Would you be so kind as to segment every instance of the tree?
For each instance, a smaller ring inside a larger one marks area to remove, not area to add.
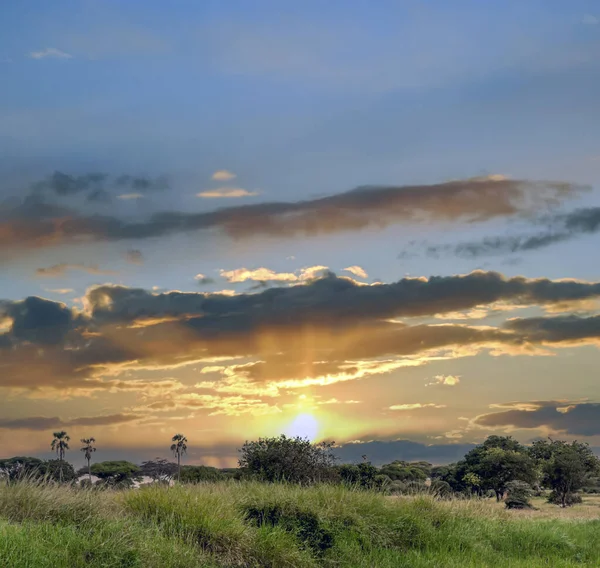
[[[181,467],[181,475],[180,479],[182,483],[214,482],[224,480],[226,477],[219,469],[212,467],[200,465],[200,466],[187,465]]]
[[[412,481],[419,481],[423,482],[430,476],[431,464],[425,464],[426,462],[409,463],[402,461],[394,461],[394,462],[381,466],[380,473],[388,476],[391,480],[407,482]]]
[[[8,483],[23,479],[45,480],[49,480],[61,482],[74,480],[75,476],[75,472],[73,467],[70,463],[56,459],[47,461],[32,457],[19,456],[0,460],[0,477],[3,477]]]
[[[73,467],[69,462],[63,460],[55,459],[44,462],[42,470],[44,479],[59,482],[61,483],[73,481],[76,477],[76,473]]]
[[[456,465],[457,474],[467,487],[472,486],[472,478],[467,474],[472,473],[477,475],[481,481],[480,488],[484,490],[493,490],[498,501],[502,499],[508,482],[518,480],[533,484],[537,478],[535,463],[528,454],[527,448],[511,437],[493,435],[488,437],[485,441],[468,452],[463,460]]]
[[[66,431],[54,432],[53,439],[51,443],[51,449],[56,451],[59,461],[63,461],[65,453],[69,448],[68,442],[70,441],[70,437],[68,435]]]
[[[91,471],[90,466],[92,453],[96,451],[96,447],[94,446],[95,442],[95,438],[91,437],[92,438],[83,439],[79,440],[85,445],[79,449],[84,453],[84,457],[87,462],[88,472],[90,484],[92,482],[91,475]]]
[[[143,462],[141,468],[141,474],[150,477],[156,482],[163,483],[169,483],[178,471],[178,467],[176,463],[171,462],[163,458],[155,458],[154,460]]]
[[[180,480],[181,474],[181,458],[183,454],[186,454],[187,450],[187,438],[182,434],[175,434],[172,439],[173,444],[172,444],[170,449],[177,458],[178,476],[178,480]]]
[[[472,472],[468,472],[463,476],[462,480],[466,486],[470,489],[472,493],[474,493],[479,496],[481,495],[482,480],[478,474]]]
[[[116,461],[111,461],[97,462],[91,466],[91,473],[98,477],[107,485],[115,487],[128,487],[132,485],[133,480],[140,478],[140,468],[134,464],[127,461],[118,460]]]
[[[542,484],[552,490],[549,501],[558,504],[563,508],[582,500],[576,494],[586,483],[590,477],[600,472],[600,461],[593,453],[588,444],[575,441],[570,443],[563,441],[557,441],[549,439],[537,441],[533,444],[530,452],[537,460],[541,467],[543,475]]]
[[[313,444],[307,439],[299,437],[292,438],[283,435],[272,438],[262,438],[257,441],[246,442],[240,450],[239,466],[245,474],[266,481],[286,481],[296,483],[307,484],[328,479],[332,476],[335,457],[332,451],[334,442],[324,442],[317,444]]]
[[[380,471],[368,461],[364,461],[358,464],[342,464],[338,469],[342,480],[345,484],[369,489],[378,487],[387,483],[393,480],[384,473],[380,473]],[[379,476],[383,475],[386,479]]]
[[[518,480],[533,484],[537,478],[537,473],[534,462],[527,454],[512,450],[505,450],[498,447],[495,447],[488,450],[482,455],[479,463],[473,468],[473,472],[479,475],[482,481],[482,488],[494,490],[498,502],[501,500],[506,490],[507,483]]]
[[[38,458],[22,456],[17,456],[12,458],[0,459],[0,476],[4,478],[7,483],[26,478],[41,478],[45,473],[45,462]]]

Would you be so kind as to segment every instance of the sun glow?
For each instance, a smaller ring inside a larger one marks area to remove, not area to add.
[[[316,418],[310,414],[304,413],[298,415],[288,427],[286,434],[291,437],[300,437],[309,439],[310,441],[314,441],[317,436],[319,428],[319,424]]]

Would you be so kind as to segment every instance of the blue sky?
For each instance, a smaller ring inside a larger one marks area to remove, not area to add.
[[[125,222],[141,222],[163,212],[209,212],[226,207],[273,202],[293,203],[341,194],[361,186],[422,187],[425,196],[433,184],[499,174],[515,180],[554,180],[589,186],[587,191],[558,200],[561,212],[599,205],[600,139],[598,128],[600,81],[600,8],[594,1],[347,1],[316,2],[208,1],[50,2],[22,0],[4,8],[0,26],[0,203],[0,222],[9,227],[18,218],[11,208],[32,193],[32,184],[58,171],[75,177],[101,171],[114,180],[124,174],[152,179],[165,175],[170,188],[93,204],[80,195],[52,197],[52,203],[84,215],[103,215]],[[259,235],[246,228],[240,237],[222,236],[220,227],[206,231],[178,232],[147,239],[115,239],[107,234],[75,245],[58,239],[50,246],[26,246],[17,239],[0,250],[0,298],[16,304],[28,296],[40,296],[87,313],[86,289],[104,284],[163,291],[262,293],[246,282],[229,282],[219,271],[266,268],[295,276],[296,280],[275,280],[265,286],[303,285],[301,269],[321,265],[341,276],[344,268],[356,265],[367,271],[366,281],[397,282],[400,278],[461,275],[477,269],[533,279],[599,281],[595,257],[598,236],[594,231],[528,252],[465,257],[458,254],[427,255],[426,247],[536,231],[531,215],[544,213],[536,207],[525,215],[496,215],[482,223],[468,223],[454,215],[419,224],[402,217],[380,227],[373,217],[367,230],[319,230],[315,234]],[[476,417],[495,405],[536,400],[581,399],[596,405],[590,373],[599,355],[592,342],[557,350],[548,369],[549,357],[494,357],[486,353],[440,360],[314,389],[309,396],[358,398],[370,420],[339,434],[333,426],[335,415],[323,419],[320,435],[406,437],[423,442],[476,441],[487,433],[476,427]],[[6,387],[17,402],[6,410],[8,418],[50,416],[59,418],[140,413],[145,391],[69,395],[53,408],[39,396]],[[438,389],[437,399],[410,420],[395,423],[384,408],[390,384],[395,397],[428,403],[423,382],[440,375],[461,375],[460,386]],[[213,417],[214,444],[233,444],[240,414]],[[254,435],[273,433],[288,419],[294,393],[286,391],[278,405],[285,418],[271,423],[256,412]],[[206,409],[197,407],[195,417],[174,413],[144,420],[168,429],[179,420],[194,432]],[[477,382],[475,376],[520,372],[528,375],[511,381]],[[202,198],[197,194],[225,189],[244,190],[239,198]],[[553,313],[531,306],[504,314],[508,317]],[[522,440],[550,430],[543,423],[535,432],[509,425]],[[186,385],[185,394],[197,394],[188,370],[174,378]],[[41,277],[35,270],[65,265],[53,277]],[[172,370],[153,370],[152,380],[166,380]],[[14,450],[43,451],[23,439]],[[559,381],[563,371],[575,376],[569,388]],[[108,425],[105,436],[115,446],[114,426]],[[471,420],[469,430],[461,430],[458,416]],[[215,280],[200,288],[197,273]],[[148,371],[131,367],[132,381]],[[140,251],[141,262],[131,262],[130,250]],[[221,169],[231,173],[228,179],[213,179]],[[595,314],[588,304],[573,314]],[[411,425],[423,419],[427,434]],[[480,324],[498,324],[489,313]],[[7,425],[0,437],[12,435]],[[349,419],[342,408],[338,420]]]

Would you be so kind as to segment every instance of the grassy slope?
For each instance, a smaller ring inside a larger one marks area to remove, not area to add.
[[[506,512],[491,502],[471,501],[438,502],[429,497],[393,498],[335,487],[303,488],[246,483],[167,488],[153,487],[124,492],[78,491],[62,487],[40,487],[26,484],[0,487],[0,565],[15,568],[127,568],[171,568],[241,566],[299,567],[340,566],[363,567],[534,567],[600,566],[600,520],[550,519],[549,510],[520,515]]]

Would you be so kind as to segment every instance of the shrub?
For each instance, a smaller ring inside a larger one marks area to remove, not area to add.
[[[552,491],[548,497],[548,503],[559,505],[564,507],[582,503],[582,497],[575,493],[565,493],[554,491]]]
[[[527,509],[532,508],[530,501],[532,494],[532,489],[530,485],[522,481],[515,480],[507,483],[506,487],[507,491],[507,496],[505,500],[505,507],[508,509]]]

